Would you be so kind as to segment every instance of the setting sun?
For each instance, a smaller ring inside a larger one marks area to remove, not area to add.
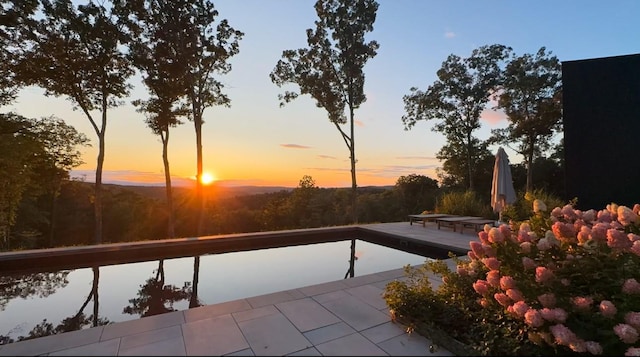
[[[206,185],[210,184],[215,181],[215,177],[210,173],[206,172],[202,174],[201,179],[202,184]]]

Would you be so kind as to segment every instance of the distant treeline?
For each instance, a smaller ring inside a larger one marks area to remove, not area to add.
[[[304,175],[297,188],[280,190],[264,193],[252,194],[250,190],[241,191],[213,185],[205,189],[205,235],[210,235],[308,228],[351,224],[350,188],[321,188],[316,186],[312,177]],[[25,195],[17,216],[16,223],[11,232],[10,244],[2,246],[3,250],[80,245],[90,244],[93,232],[93,184],[75,180],[64,180],[61,185],[55,211],[51,217],[49,200],[42,200],[30,195]],[[147,187],[104,185],[104,243],[110,243],[163,239],[167,238],[167,207],[163,195],[164,187]],[[461,188],[439,186],[437,181],[423,175],[412,174],[405,176],[400,176],[394,186],[362,187],[358,188],[358,223],[392,222],[405,221],[408,214],[419,213],[425,210],[438,211],[439,199],[447,193],[465,191]],[[197,220],[194,206],[195,194],[194,189],[179,187],[174,190],[176,237],[186,237],[197,236]],[[540,161],[538,170],[543,172],[536,185],[551,193],[562,196],[563,180],[560,166]],[[526,172],[520,165],[511,165],[517,190],[524,190]],[[481,214],[488,216],[492,214],[489,203],[490,186],[484,190],[476,192],[479,199],[486,204]]]

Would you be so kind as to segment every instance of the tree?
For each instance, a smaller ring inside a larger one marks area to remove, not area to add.
[[[0,150],[3,154],[0,158],[0,237],[9,248],[10,228],[21,221],[30,223],[22,225],[25,231],[31,231],[39,235],[45,230],[49,232],[50,243],[54,226],[55,205],[60,189],[61,182],[69,177],[69,171],[82,163],[81,156],[78,146],[87,145],[87,138],[60,119],[53,117],[46,117],[39,120],[29,119],[12,113],[0,114]],[[49,197],[46,208],[39,207],[37,201],[43,197]],[[38,226],[37,222],[44,222],[44,228]]]
[[[476,188],[474,177],[476,166],[474,159],[474,153],[481,151],[481,143],[473,135],[474,131],[480,128],[480,116],[489,101],[491,94],[496,90],[501,78],[501,61],[508,57],[511,49],[502,45],[481,46],[472,51],[471,57],[463,58],[453,54],[449,55],[437,72],[438,79],[424,91],[419,90],[415,87],[410,88],[411,93],[403,97],[406,113],[401,117],[406,130],[410,130],[419,120],[438,120],[431,130],[444,134],[448,142],[463,150],[468,187],[471,191]],[[441,150],[441,156],[447,155],[447,150]]]
[[[437,169],[437,174],[442,187],[465,190],[469,187],[468,164],[467,148],[462,143],[454,142],[448,142],[436,153],[436,157],[443,162],[442,167]],[[493,168],[495,161],[495,155],[488,150],[488,146],[486,141],[481,141],[474,137],[472,139],[471,162],[474,163],[474,167],[472,179],[476,188],[476,192],[482,193],[486,192],[487,200],[490,196],[490,191],[493,172]]]
[[[63,96],[70,100],[76,109],[80,109],[90,122],[98,138],[98,152],[94,193],[94,244],[102,243],[102,174],[105,155],[105,139],[108,109],[120,104],[119,99],[128,95],[130,86],[126,81],[133,73],[129,60],[122,51],[126,39],[116,17],[110,12],[114,9],[91,1],[87,4],[75,6],[71,0],[42,0],[41,12],[24,31],[24,39],[28,41],[29,47],[18,62],[16,78],[21,84],[41,86],[45,91],[46,96]],[[99,111],[99,118],[95,117],[95,111]]]
[[[23,37],[26,24],[30,22],[29,18],[35,11],[38,5],[38,0],[3,0],[0,4],[0,106],[8,104],[14,100],[18,92],[20,84],[16,80],[16,74],[15,67],[23,46]]]
[[[37,154],[43,154],[42,146],[37,142],[29,132],[31,125],[28,119],[12,113],[0,114],[0,157],[0,241],[5,248],[10,248],[10,237],[11,227],[15,224],[19,205],[22,199],[23,194],[31,183],[31,167],[30,163]]]
[[[214,77],[218,74],[225,74],[230,72],[232,67],[228,60],[239,52],[239,42],[245,34],[231,27],[226,19],[221,20],[215,25],[218,12],[210,0],[177,0],[173,7],[185,9],[187,18],[183,19],[190,25],[182,30],[184,35],[180,52],[180,59],[187,68],[184,82],[186,97],[190,112],[188,118],[193,121],[196,135],[196,157],[197,163],[196,186],[196,202],[198,213],[197,234],[202,236],[204,224],[204,205],[202,176],[203,170],[202,137],[203,113],[206,108],[216,105],[230,106],[230,98],[222,92],[224,85]]]
[[[162,156],[164,167],[168,219],[167,226],[167,236],[171,238],[175,237],[175,231],[173,199],[168,151],[170,128],[183,123],[178,118],[189,114],[185,107],[180,105],[186,93],[183,82],[187,72],[186,63],[181,60],[181,47],[185,40],[184,29],[189,26],[187,9],[180,1],[154,1],[150,0],[143,3],[133,3],[129,5],[143,5],[139,7],[132,6],[129,10],[132,15],[131,20],[127,22],[134,36],[129,48],[133,65],[143,74],[143,81],[147,88],[151,98],[145,101],[141,100],[132,101],[139,112],[147,113],[146,122],[155,135],[159,135],[162,143]]]
[[[415,174],[411,174],[406,176],[400,176],[397,180],[394,188],[399,196],[404,212],[404,216],[413,213],[419,213],[424,210],[433,209],[435,206],[435,196],[436,192],[439,187],[437,181],[424,175]]]
[[[357,193],[354,118],[354,112],[365,101],[363,68],[367,60],[374,57],[379,46],[376,41],[365,42],[365,35],[373,30],[378,4],[373,0],[319,0],[314,4],[318,18],[315,29],[306,29],[308,47],[296,50],[285,50],[269,77],[279,88],[289,83],[298,85],[300,93],[289,91],[279,95],[280,107],[301,95],[308,94],[316,100],[317,107],[323,108],[327,111],[330,122],[337,128],[349,151],[350,155],[352,190],[352,220],[357,223]],[[349,134],[345,132],[341,126],[349,121]],[[344,113],[348,110],[348,118]]]
[[[498,94],[498,108],[503,109],[507,116],[509,123],[508,128],[492,129],[492,141],[503,144],[516,143],[517,147],[512,149],[522,155],[527,169],[526,191],[530,193],[533,189],[533,174],[532,165],[535,159],[551,148],[553,136],[562,129],[562,93],[561,64],[557,57],[546,51],[545,47],[541,47],[535,55],[527,54],[513,58],[506,66],[503,83]]]
[[[316,184],[314,179],[309,175],[304,175],[299,184],[292,192],[289,198],[288,197],[291,219],[293,220],[294,228],[307,228],[321,225],[319,224],[321,212],[314,203],[315,196],[319,193],[319,189]]]
[[[75,128],[65,123],[62,119],[51,116],[33,122],[32,130],[36,138],[43,146],[45,154],[41,158],[39,167],[36,167],[34,181],[44,188],[45,195],[49,197],[49,209],[45,209],[48,213],[48,240],[47,245],[50,247],[54,245],[54,239],[57,204],[60,193],[62,182],[69,179],[69,172],[74,168],[84,163],[79,147],[90,146],[89,140],[83,133],[79,133]]]

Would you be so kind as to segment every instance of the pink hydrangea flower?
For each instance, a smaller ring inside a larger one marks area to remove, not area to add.
[[[505,238],[505,237],[500,229],[496,227],[494,227],[489,231],[488,238],[490,243],[500,243],[504,242]]]
[[[545,267],[537,267],[536,270],[536,274],[535,278],[536,282],[540,283],[544,283],[548,282],[554,278],[554,276],[553,272],[549,269]]]
[[[505,239],[509,239],[513,241],[512,236],[512,234],[510,226],[506,224],[501,224],[498,228],[504,238]]]
[[[541,239],[537,242],[537,248],[542,251],[544,251],[549,250],[552,246],[551,244],[546,237]]]
[[[555,314],[553,309],[544,307],[546,308],[543,308],[539,310],[539,311],[542,317],[546,320],[551,322],[555,321]]]
[[[571,299],[572,303],[577,310],[588,310],[590,309],[592,304],[593,304],[593,298],[589,297],[578,296]]]
[[[634,347],[629,347],[625,352],[624,356],[640,356],[640,348]]]
[[[562,214],[567,221],[573,221],[578,218],[578,216],[575,211],[573,207],[569,204],[566,204],[561,210]]]
[[[579,231],[577,235],[577,239],[579,244],[583,244],[587,242],[590,238],[591,230],[588,226],[582,226]]]
[[[629,251],[636,255],[640,256],[640,240],[637,240],[633,242],[631,247]]]
[[[622,292],[626,293],[627,294],[640,294],[640,284],[635,278],[631,278],[624,281],[622,288]]]
[[[501,289],[506,291],[506,290],[515,288],[516,286],[515,280],[510,276],[502,276],[500,279],[500,287]]]
[[[582,227],[587,225],[586,224],[582,219],[577,219],[573,224],[573,228],[575,232],[579,232]]]
[[[474,253],[476,257],[484,257],[484,251],[480,242],[476,241],[472,241],[468,244],[470,244],[471,251]]]
[[[525,322],[526,324],[532,327],[539,327],[543,325],[544,324],[544,320],[541,315],[539,311],[535,309],[530,309],[524,314]]]
[[[489,289],[489,285],[487,281],[483,280],[477,280],[477,281],[473,283],[473,287],[476,292],[481,295],[483,295],[483,296],[487,294]]]
[[[631,208],[624,206],[619,206],[617,210],[617,216],[618,222],[620,222],[623,226],[627,226],[634,223],[638,221],[638,214],[634,212]]]
[[[520,243],[520,248],[523,254],[529,254],[531,251],[532,243],[529,241],[522,241],[522,243]]]
[[[622,342],[629,344],[633,344],[638,341],[639,335],[638,331],[632,326],[627,324],[617,324],[613,329],[615,334],[619,337]]]
[[[496,257],[496,251],[494,247],[488,244],[482,244],[482,248],[486,257]]]
[[[522,260],[523,267],[527,270],[533,269],[537,267],[537,266],[534,260],[528,257],[523,257]]]
[[[560,345],[568,346],[572,343],[577,340],[577,336],[569,328],[562,324],[557,324],[548,328],[554,337],[556,342]]]
[[[524,317],[526,312],[530,310],[530,307],[523,301],[517,301],[512,305],[512,309],[514,314],[519,317]]]
[[[482,259],[482,261],[488,269],[492,270],[496,270],[499,269],[500,265],[500,261],[497,258],[493,257],[488,257],[490,258],[486,258]]]
[[[537,299],[541,303],[543,307],[550,308],[554,308],[556,305],[556,298],[554,294],[552,293],[541,294]]]
[[[587,351],[585,341],[579,338],[575,338],[577,339],[573,341],[567,346],[573,351],[579,353],[583,353]]]
[[[622,250],[631,248],[632,243],[624,232],[616,229],[607,229],[607,245],[613,249],[617,249]]]
[[[523,231],[522,230],[518,232],[517,241],[520,242],[530,242],[531,240],[531,236],[528,234],[531,232]]]
[[[574,226],[572,224],[560,222],[555,222],[552,226],[552,230],[556,238],[561,241],[565,241],[570,243],[574,243],[576,239],[576,235]]]
[[[617,312],[617,308],[615,306],[612,302],[607,300],[602,300],[599,306],[599,310],[603,316],[608,317],[614,317]]]
[[[510,289],[506,290],[506,293],[509,298],[514,301],[523,301],[524,299],[524,297],[521,291],[517,289],[513,288],[514,289]]]
[[[553,217],[558,218],[563,217],[562,209],[559,207],[555,207],[551,212],[551,217]]]
[[[587,223],[591,223],[595,220],[597,216],[597,212],[593,209],[589,209],[589,210],[584,212],[582,216],[582,219]]]
[[[494,299],[501,305],[504,307],[506,307],[510,305],[512,301],[511,300],[506,294],[502,293],[495,293],[494,295]]]
[[[499,271],[497,270],[490,270],[487,274],[486,279],[490,286],[496,287],[496,288],[500,287],[500,282],[501,276]]]
[[[591,229],[591,239],[597,242],[606,242],[607,240],[607,230],[609,229],[609,225],[605,223],[601,222],[597,222]]]
[[[601,222],[608,223],[612,222],[613,219],[611,214],[607,209],[598,211],[597,216],[597,220]]]
[[[602,355],[603,351],[601,344],[595,341],[586,341],[585,343],[586,351],[591,354],[594,355]]]
[[[612,221],[610,224],[610,227],[611,229],[624,230],[625,226],[620,223],[621,222],[616,221]]]
[[[632,326],[637,329],[640,329],[640,312],[636,312],[631,311],[627,313],[626,313],[624,317],[624,319],[625,323]]]
[[[560,308],[554,308],[553,311],[554,318],[553,316],[554,321],[561,322],[559,323],[564,323],[568,317],[568,314],[564,309]]]
[[[488,232],[484,231],[480,231],[479,233],[478,231],[478,236],[481,243],[485,244],[489,244]]]

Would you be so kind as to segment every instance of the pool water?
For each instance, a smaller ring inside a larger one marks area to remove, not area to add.
[[[218,254],[203,255],[199,257],[179,258],[41,273],[7,276],[0,276],[0,344],[14,341],[32,335],[42,336],[168,312],[255,296],[343,279],[347,276],[350,266],[351,240],[343,241]],[[424,263],[428,258],[356,239],[354,277]]]

